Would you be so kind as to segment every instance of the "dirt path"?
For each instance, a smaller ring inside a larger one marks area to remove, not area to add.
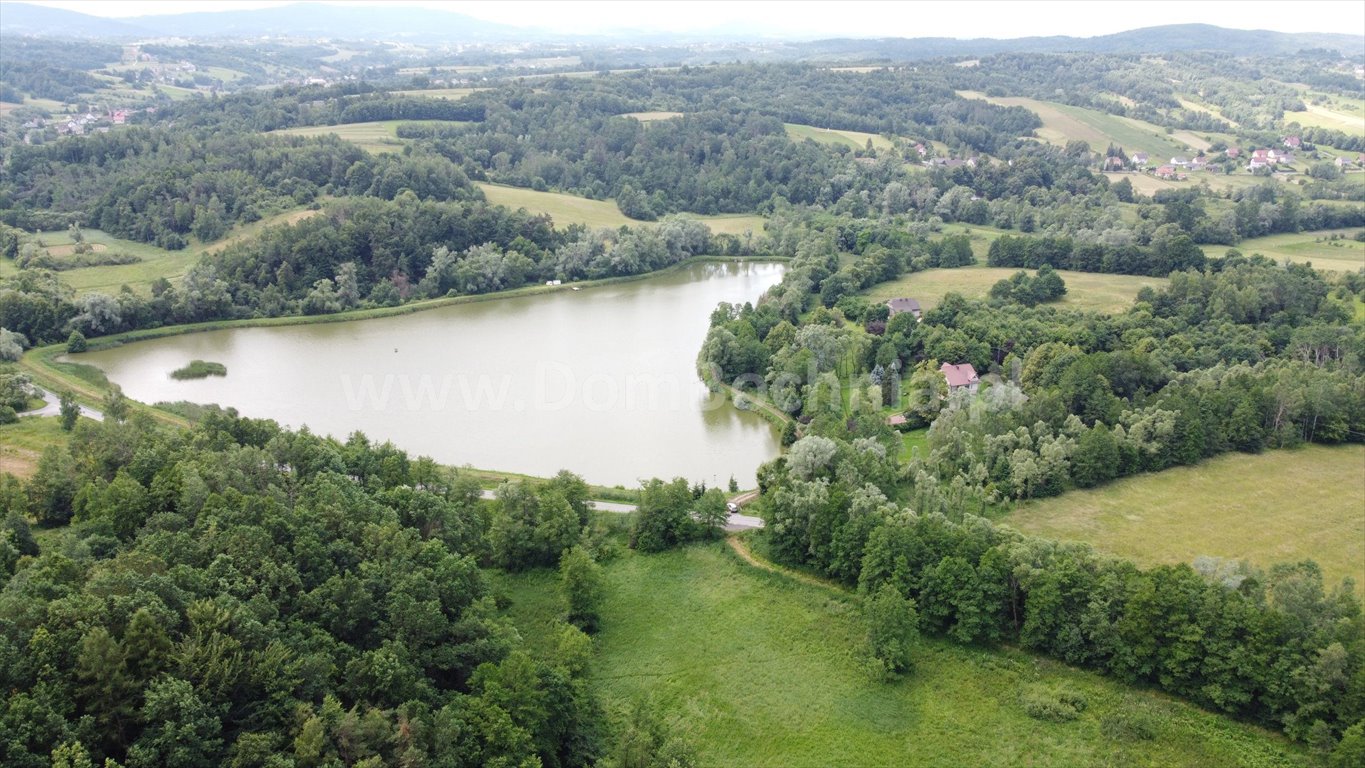
[[[841,592],[849,591],[840,585],[819,578],[814,576],[789,569],[775,564],[753,553],[746,543],[739,536],[728,536],[727,542],[737,555],[751,566],[792,579],[799,582],[809,585]]]

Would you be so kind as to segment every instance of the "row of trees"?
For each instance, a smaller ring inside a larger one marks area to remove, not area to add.
[[[1345,729],[1365,718],[1365,698],[1360,671],[1365,660],[1361,608],[1348,586],[1325,591],[1320,570],[1312,562],[1278,565],[1266,572],[1214,562],[1141,570],[1126,562],[1096,555],[1087,547],[1032,539],[959,511],[954,519],[935,512],[911,512],[890,500],[860,459],[876,438],[834,439],[813,435],[800,439],[788,454],[761,472],[772,550],[781,559],[856,586],[874,609],[891,615],[873,624],[872,638],[889,668],[903,670],[907,615],[924,631],[977,645],[1014,644],[1080,666],[1096,668],[1129,683],[1153,685],[1216,710],[1284,729],[1289,735],[1329,750]]]
[[[371,306],[393,306],[409,300],[498,291],[552,279],[575,280],[639,274],[667,267],[687,258],[729,248],[711,237],[708,227],[695,220],[674,217],[648,229],[588,231],[580,227],[555,229],[548,218],[480,202],[458,203],[421,202],[408,192],[393,202],[360,199],[337,201],[319,214],[291,225],[269,228],[259,236],[202,259],[176,286],[163,279],[155,282],[148,297],[126,289],[113,296],[93,292],[77,297],[50,272],[26,269],[0,282],[0,326],[24,335],[32,344],[63,341],[73,329],[90,338],[141,328],[219,319],[326,313]],[[741,253],[744,247],[735,240],[733,250]]]

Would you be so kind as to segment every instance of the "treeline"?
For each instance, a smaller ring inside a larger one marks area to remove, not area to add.
[[[186,100],[159,108],[157,119],[195,128],[212,128],[219,132],[262,132],[302,126],[335,125],[356,122],[403,119],[477,121],[482,119],[484,106],[476,101],[389,95],[372,83],[357,81],[328,86],[281,86],[266,90],[247,90],[208,99]]]
[[[1173,231],[1146,247],[1132,245],[1110,246],[1094,243],[1079,245],[1069,238],[1033,237],[1003,235],[990,244],[987,261],[988,266],[1037,269],[1044,266],[1065,270],[1121,274],[1164,276],[1175,270],[1202,269],[1207,261],[1203,250],[1184,232]]]
[[[474,201],[463,203],[419,201],[407,191],[394,201],[356,198],[334,201],[318,214],[292,224],[267,228],[258,236],[204,257],[175,285],[164,279],[155,282],[148,297],[126,289],[112,296],[96,292],[77,297],[50,272],[28,269],[0,281],[0,326],[22,334],[35,344],[64,341],[73,330],[89,337],[182,323],[302,314],[323,314],[365,307],[394,306],[406,301],[507,290],[549,280],[575,280],[645,274],[706,253],[752,253],[744,243],[731,236],[713,238],[704,223],[673,217],[654,227],[620,230],[555,229],[548,217]]]
[[[1069,664],[1097,669],[1127,683],[1154,686],[1212,709],[1284,730],[1291,737],[1329,751],[1345,729],[1365,718],[1365,631],[1360,604],[1348,585],[1326,591],[1320,569],[1311,562],[1276,565],[1267,572],[1219,562],[1140,569],[1130,563],[1094,554],[1088,547],[1033,539],[959,511],[953,519],[936,512],[900,508],[884,481],[888,471],[876,455],[895,449],[873,435],[838,437],[806,436],[760,474],[772,551],[783,562],[805,567],[874,595],[888,585],[915,603],[921,629],[962,642],[990,646],[1009,644],[1052,656]]]
[[[478,104],[468,104],[456,99],[403,97],[392,96],[385,98],[351,99],[344,104],[337,117],[337,124],[377,121],[396,120],[483,121],[485,114],[485,106]]]
[[[15,146],[5,163],[6,179],[0,190],[0,220],[29,230],[66,228],[70,222],[99,228],[111,234],[172,249],[184,248],[190,235],[205,243],[219,238],[232,226],[313,202],[322,194],[372,196],[390,199],[407,189],[422,199],[455,200],[481,197],[461,170],[442,159],[415,155],[369,155],[351,144],[331,138],[269,137],[246,133],[221,134],[157,128],[134,128],[39,146]]]

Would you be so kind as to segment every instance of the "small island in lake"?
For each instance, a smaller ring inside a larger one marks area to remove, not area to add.
[[[221,363],[198,360],[193,360],[187,365],[170,373],[171,377],[178,380],[193,379],[201,379],[210,376],[226,376],[228,369]]]

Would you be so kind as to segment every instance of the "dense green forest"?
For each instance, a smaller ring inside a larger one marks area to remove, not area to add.
[[[9,513],[0,547],[3,679],[8,694],[0,714],[0,755],[7,766],[49,766],[56,754],[77,765],[110,758],[128,766],[277,765],[288,754],[292,764],[584,765],[606,754],[611,746],[601,713],[580,675],[591,646],[582,631],[565,623],[553,654],[534,654],[500,615],[480,566],[493,560],[555,565],[562,550],[589,536],[583,481],[567,473],[536,489],[507,486],[496,504],[481,502],[477,480],[356,435],[342,443],[223,413],[190,432],[158,429],[144,416],[78,427],[68,450],[49,450],[31,483],[0,479],[0,503]],[[72,522],[62,546],[38,547],[26,519],[45,525]]]

